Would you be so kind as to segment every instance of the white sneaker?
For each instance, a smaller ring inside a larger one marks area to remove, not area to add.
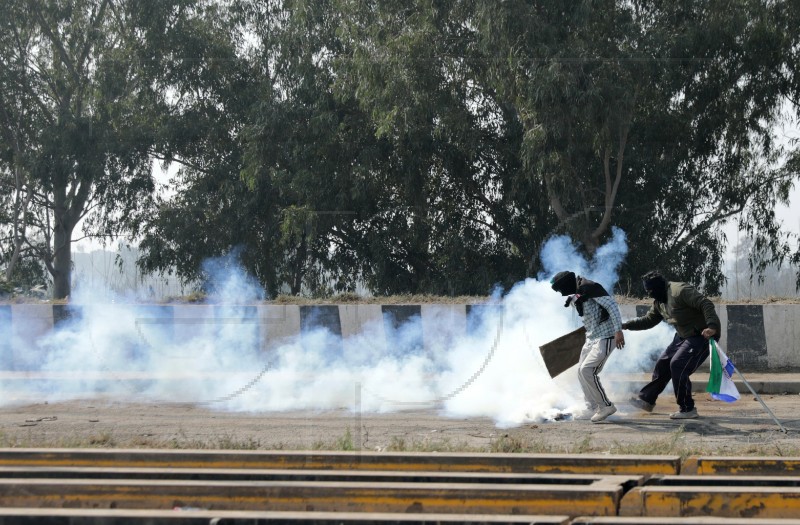
[[[573,418],[575,420],[589,420],[598,411],[595,409],[586,409],[581,411],[574,413]]]
[[[695,407],[691,410],[687,411],[681,411],[669,414],[670,419],[694,419],[700,417]]]
[[[612,405],[602,407],[592,416],[591,420],[593,423],[600,422],[604,420],[608,417],[616,412],[617,410],[616,406],[612,404]]]

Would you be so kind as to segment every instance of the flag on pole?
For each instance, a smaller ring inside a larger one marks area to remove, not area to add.
[[[710,350],[711,358],[709,379],[706,391],[711,393],[712,398],[727,402],[734,402],[740,398],[738,390],[732,378],[732,376],[735,371],[735,367],[712,337],[710,340]]]

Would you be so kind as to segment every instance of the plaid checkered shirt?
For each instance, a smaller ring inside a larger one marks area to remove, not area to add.
[[[614,337],[616,332],[622,330],[622,326],[621,315],[616,301],[610,296],[602,296],[586,300],[583,304],[584,313],[583,318],[587,339],[601,339]],[[609,317],[606,321],[601,322],[601,315],[602,311],[600,305],[608,311]]]

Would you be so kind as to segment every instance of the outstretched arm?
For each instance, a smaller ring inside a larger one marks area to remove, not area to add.
[[[663,318],[656,308],[654,303],[645,315],[628,321],[622,324],[622,329],[635,330],[645,330],[654,327],[663,320]]]

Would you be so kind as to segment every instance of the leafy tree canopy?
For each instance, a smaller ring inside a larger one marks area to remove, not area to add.
[[[540,271],[539,250],[551,235],[567,233],[592,255],[617,225],[627,233],[630,250],[618,291],[638,293],[639,275],[655,267],[716,294],[724,281],[721,264],[727,243],[720,226],[734,220],[753,241],[750,260],[754,273],[783,262],[800,263],[774,213],[798,178],[798,145],[778,142],[775,131],[783,113],[800,111],[798,3],[765,0],[663,1],[327,0],[121,2],[90,0],[19,0],[7,0],[15,23],[7,23],[15,37],[3,36],[3,89],[8,133],[3,137],[4,167],[15,205],[6,223],[35,224],[24,217],[52,217],[52,237],[87,211],[98,210],[97,231],[127,231],[142,238],[143,266],[153,271],[173,268],[188,280],[202,278],[202,260],[234,251],[271,294],[344,292],[362,284],[375,293],[484,294],[496,283],[507,286]],[[180,166],[167,198],[150,193],[149,161]]]

